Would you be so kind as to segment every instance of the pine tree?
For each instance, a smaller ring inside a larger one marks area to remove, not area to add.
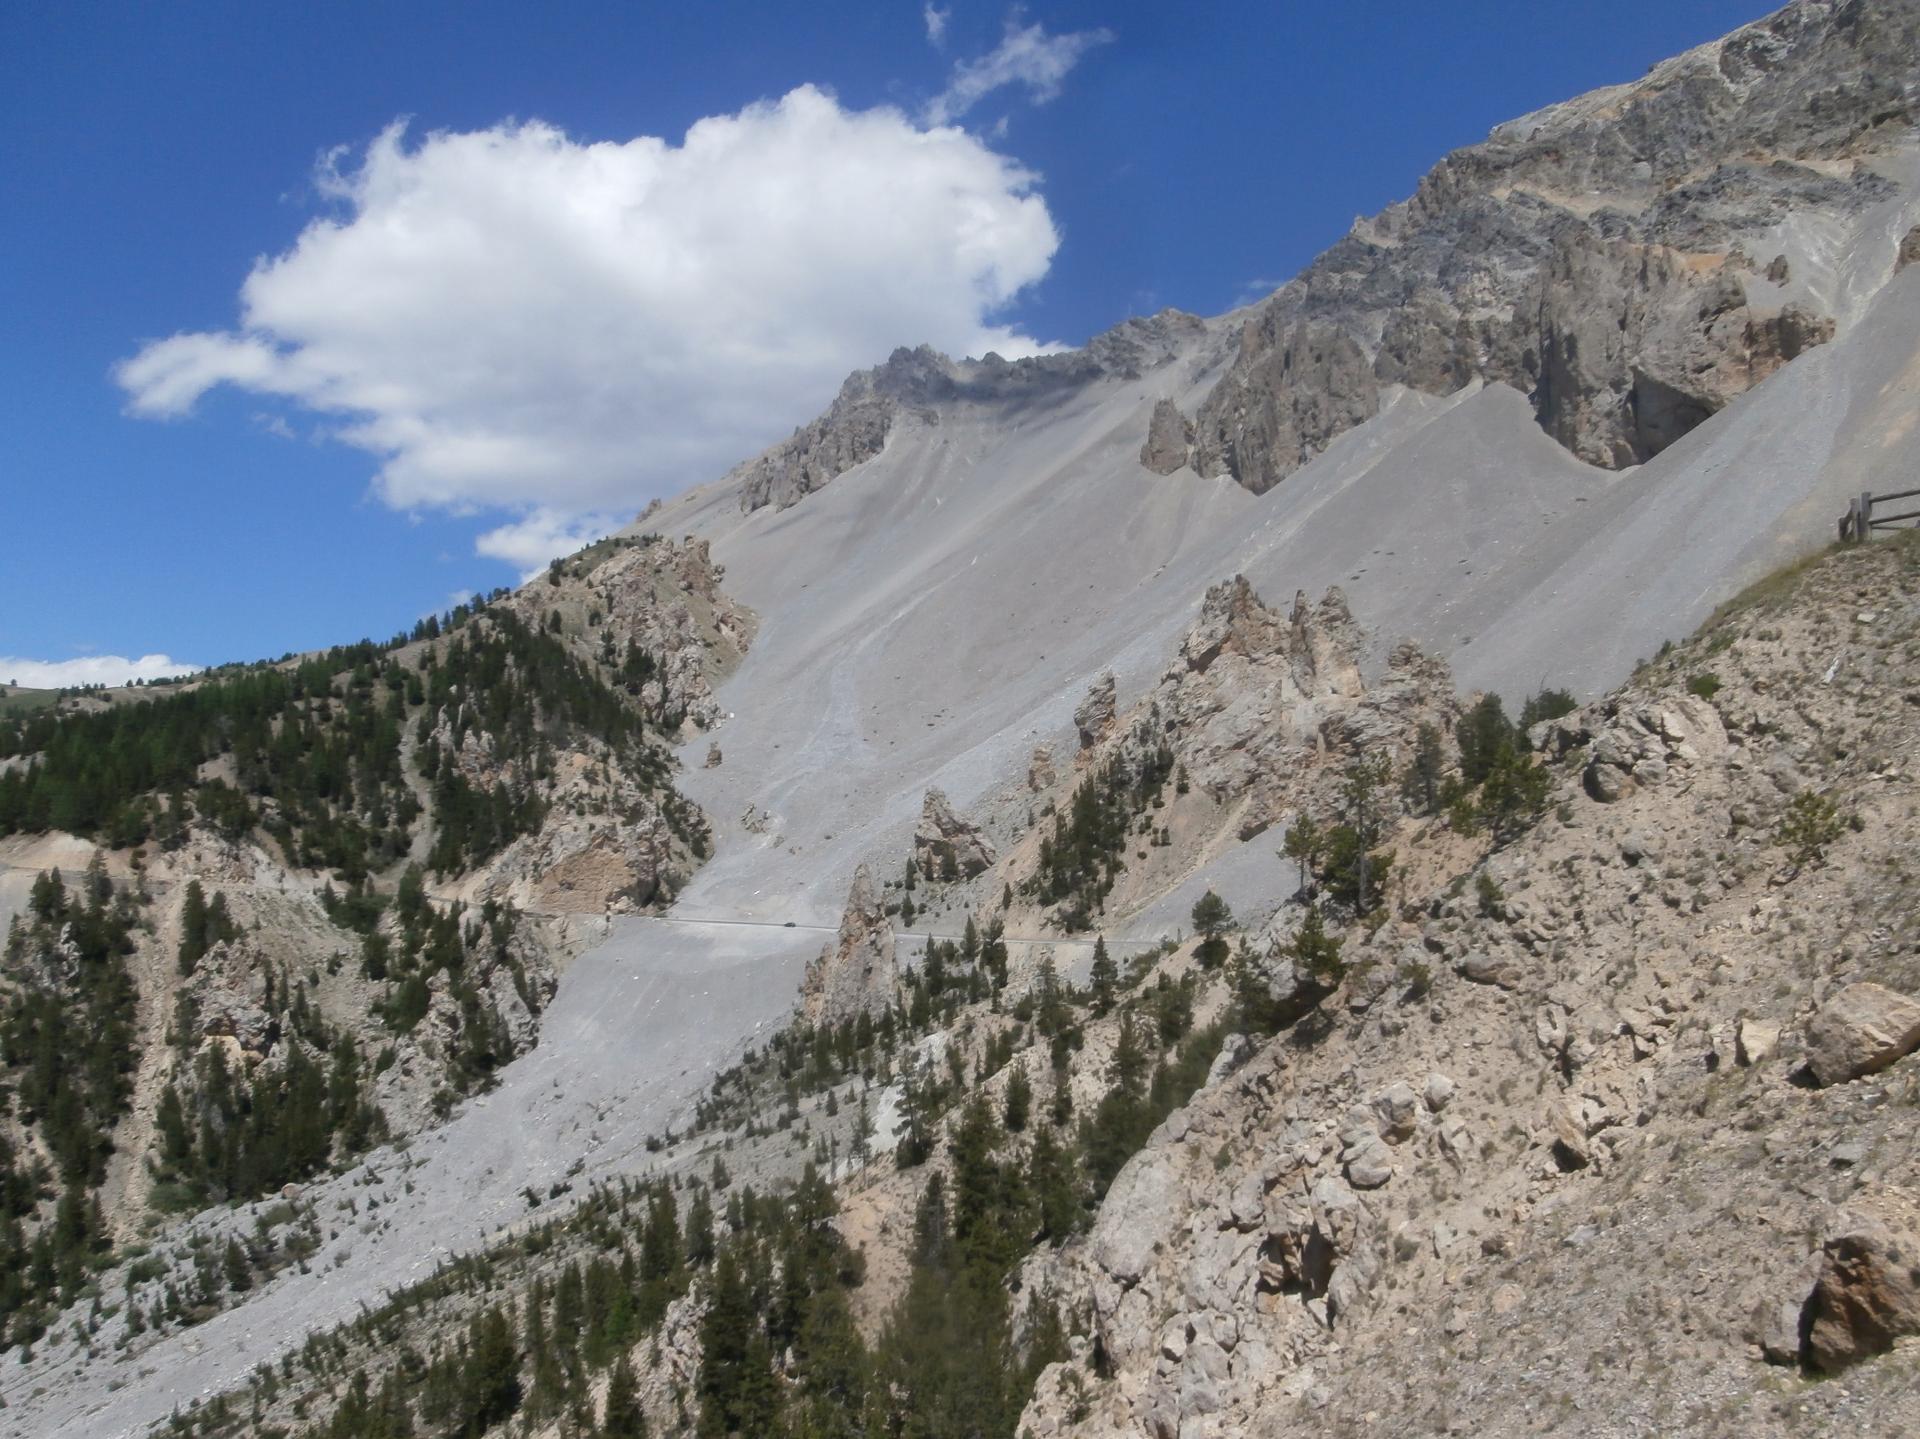
[[[644,1439],[648,1431],[633,1369],[626,1355],[615,1360],[609,1379],[600,1433],[608,1439]]]
[[[1097,1017],[1103,1017],[1110,1012],[1114,1002],[1117,984],[1117,968],[1106,947],[1103,936],[1097,935],[1089,975],[1090,994],[1092,1011]]]
[[[1297,863],[1299,877],[1296,894],[1308,895],[1318,862],[1325,847],[1325,836],[1311,815],[1303,813],[1286,831],[1283,842],[1282,856]]]
[[[190,976],[208,947],[208,911],[204,893],[198,879],[188,882],[181,918],[181,938],[178,951],[178,969],[181,974]]]
[[[1234,923],[1229,904],[1210,888],[1194,905],[1191,916],[1196,931],[1203,939],[1195,954],[1203,966],[1210,969],[1216,967],[1226,957],[1227,945],[1220,935]]]
[[[1011,1133],[1022,1133],[1027,1126],[1031,1110],[1032,1086],[1024,1065],[1016,1062],[1009,1076],[1004,1101],[1004,1120],[1006,1129]]]
[[[1445,764],[1441,733],[1436,725],[1424,722],[1418,726],[1413,754],[1402,779],[1401,790],[1403,798],[1409,809],[1418,814],[1431,814],[1437,808]]]

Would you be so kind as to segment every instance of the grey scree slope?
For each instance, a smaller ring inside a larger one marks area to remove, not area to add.
[[[1244,571],[1271,602],[1338,583],[1382,644],[1407,635],[1452,660],[1460,683],[1519,695],[1546,681],[1592,695],[1759,573],[1825,542],[1848,493],[1912,487],[1920,459],[1920,273],[1883,280],[1913,187],[1851,252],[1823,254],[1804,236],[1795,268],[1831,279],[1841,336],[1798,360],[1640,469],[1612,475],[1577,463],[1539,432],[1521,396],[1498,386],[1439,399],[1407,392],[1263,498],[1222,479],[1149,475],[1136,460],[1154,400],[1166,395],[1190,412],[1218,371],[1232,317],[1211,323],[1176,360],[1137,379],[1107,378],[1021,410],[964,402],[897,423],[882,453],[789,509],[741,513],[730,484],[706,485],[649,518],[645,529],[709,536],[731,591],[763,615],[754,650],[724,689],[723,767],[700,768],[705,736],[685,751],[687,789],[713,816],[720,848],[676,906],[676,922],[625,920],[567,973],[536,1049],[439,1132],[309,1191],[329,1219],[341,1199],[380,1197],[378,1233],[346,1224],[303,1274],[284,1274],[240,1306],[123,1362],[81,1363],[57,1340],[0,1370],[0,1434],[139,1435],[179,1404],[236,1385],[250,1369],[525,1215],[522,1188],[646,1169],[643,1137],[672,1121],[755,1033],[782,1020],[818,935],[779,924],[833,924],[857,861],[898,862],[925,787],[939,784],[959,809],[1005,820],[1023,804],[1018,777],[1035,742],[1068,752],[1071,710],[1094,677],[1111,668],[1127,705],[1164,666],[1208,583]],[[1255,840],[1216,871],[1235,904],[1255,902],[1272,877],[1271,843]],[[762,834],[737,823],[749,803],[774,816]],[[1136,930],[1179,923],[1172,903],[1140,918]]]

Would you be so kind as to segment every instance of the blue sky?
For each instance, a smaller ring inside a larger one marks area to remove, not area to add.
[[[0,682],[32,660],[68,664],[61,677],[111,676],[124,655],[219,663],[391,632],[461,593],[510,582],[548,550],[714,474],[817,413],[848,370],[925,339],[955,349],[1077,343],[1127,315],[1170,305],[1211,314],[1281,282],[1365,213],[1404,196],[1441,153],[1524,111],[1618,80],[1765,12],[1758,3],[1419,3],[1146,5],[922,3],[457,5],[72,4],[11,0],[0,22],[0,528]]]

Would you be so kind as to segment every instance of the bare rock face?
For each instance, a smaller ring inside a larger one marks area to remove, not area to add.
[[[1920,1047],[1920,1002],[1872,982],[1852,983],[1824,1003],[1807,1027],[1807,1064],[1820,1085],[1832,1085],[1881,1071]]]
[[[548,630],[553,613],[563,616],[562,638],[578,652],[600,658],[606,638],[611,638],[617,663],[624,663],[630,647],[647,657],[644,681],[628,681],[650,721],[667,730],[687,721],[707,729],[723,718],[711,685],[732,668],[750,645],[756,621],[750,611],[733,601],[720,586],[724,570],[712,561],[709,542],[692,536],[679,543],[655,535],[621,536],[612,551],[592,562],[559,564],[550,574],[553,584],[530,584],[505,601],[533,628]]]
[[[1152,411],[1147,435],[1140,453],[1141,465],[1158,475],[1170,475],[1187,465],[1195,428],[1170,399],[1160,399]]]
[[[1610,701],[1591,721],[1593,736],[1584,781],[1588,795],[1604,803],[1614,803],[1637,787],[1661,784],[1676,770],[1688,770],[1720,759],[1727,747],[1726,729],[1712,703],[1689,695],[1661,705],[1624,705]]]
[[[1896,254],[1895,273],[1920,260],[1920,225],[1916,225],[1908,231],[1901,241]]]
[[[922,872],[935,879],[972,878],[990,867],[995,858],[995,851],[980,829],[956,814],[943,791],[931,787],[925,794],[922,813],[913,837],[915,862]]]
[[[1058,780],[1051,746],[1042,745],[1035,748],[1029,762],[1027,776],[1028,788],[1035,793],[1042,793]]]
[[[827,413],[796,431],[792,437],[736,470],[742,509],[749,511],[769,505],[784,509],[841,474],[880,453],[901,411],[911,409],[933,418],[926,406],[952,389],[951,363],[927,346],[914,350],[898,348],[884,365],[850,375]]]
[[[1117,692],[1115,677],[1108,673],[1096,681],[1074,715],[1082,751],[1091,749],[1110,733],[1115,721],[1117,706]]]
[[[1497,127],[1483,143],[1451,153],[1424,178],[1412,198],[1362,222],[1245,321],[1239,354],[1195,419],[1194,467],[1263,493],[1377,410],[1385,385],[1446,395],[1475,380],[1505,383],[1531,396],[1542,428],[1584,460],[1612,468],[1642,463],[1806,348],[1832,337],[1833,319],[1800,303],[1750,298],[1747,281],[1764,278],[1749,253],[1772,254],[1779,224],[1790,213],[1844,229],[1893,191],[1865,158],[1900,144],[1913,109],[1909,72],[1882,59],[1920,47],[1920,19],[1911,5],[1801,3],[1656,67],[1641,80],[1581,97]],[[1783,254],[1765,267],[1766,282],[1785,286],[1795,267]],[[1910,235],[1901,263],[1920,251]]]
[[[891,924],[872,874],[864,864],[856,870],[836,943],[828,946],[809,966],[803,981],[800,1010],[810,1024],[833,1026],[864,1013],[878,1016],[900,1000],[901,986]]]
[[[598,753],[581,750],[558,757],[548,787],[548,809],[537,832],[517,838],[490,860],[473,882],[475,899],[495,898],[543,913],[604,915],[640,911],[669,895],[671,870],[689,858],[677,843],[655,797],[637,779],[619,772],[612,775],[615,815],[603,814],[604,792]],[[495,776],[489,768],[475,771],[490,786]]]
[[[1369,691],[1358,664],[1366,639],[1337,586],[1313,604],[1301,592],[1285,614],[1267,605],[1242,575],[1211,587],[1175,661],[1127,726],[1122,745],[1137,758],[1170,745],[1193,785],[1218,806],[1237,806],[1241,838],[1257,834],[1299,806],[1329,769],[1331,758],[1379,746],[1391,754],[1406,748],[1421,721],[1449,722],[1453,691],[1448,667],[1407,644],[1395,648],[1380,682]]]
[[[1844,1212],[1823,1245],[1819,1277],[1800,1317],[1807,1363],[1831,1374],[1891,1349],[1898,1338],[1920,1332],[1920,1238],[1909,1228],[1871,1212]]]
[[[1366,354],[1355,340],[1339,328],[1292,318],[1274,307],[1247,326],[1236,366],[1203,405],[1194,457],[1195,467],[1205,475],[1230,474],[1253,493],[1263,493],[1323,451],[1332,439],[1372,417],[1378,411],[1380,387]]]

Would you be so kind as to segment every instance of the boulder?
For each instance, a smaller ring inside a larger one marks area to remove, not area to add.
[[[1472,982],[1491,985],[1510,990],[1518,988],[1523,977],[1519,966],[1511,959],[1481,951],[1471,951],[1460,960],[1458,968],[1461,975]]]
[[[1349,1183],[1356,1189],[1368,1190],[1382,1187],[1390,1181],[1394,1174],[1391,1151],[1381,1139],[1374,1135],[1348,1152],[1346,1159],[1346,1173]]]
[[[1818,1084],[1831,1085],[1878,1072],[1920,1047],[1920,1002],[1869,981],[1847,986],[1826,1001],[1806,1027],[1807,1064]]]
[[[1574,1169],[1585,1168],[1591,1163],[1592,1153],[1586,1126],[1575,1113],[1573,1108],[1565,1099],[1556,1101],[1549,1106],[1547,1116],[1549,1126],[1553,1135],[1553,1148],[1556,1158],[1564,1168]]]
[[[1898,247],[1896,257],[1896,273],[1910,265],[1920,260],[1920,225],[1914,225],[1903,237]]]
[[[1864,1211],[1843,1212],[1823,1245],[1819,1277],[1801,1315],[1801,1330],[1805,1337],[1805,1361],[1829,1374],[1890,1349],[1898,1338],[1920,1332],[1920,1239],[1907,1224]]]
[[[1184,1221],[1189,1202],[1172,1153],[1150,1147],[1134,1155],[1119,1171],[1103,1203],[1088,1241],[1093,1260],[1109,1276],[1123,1285],[1133,1285],[1145,1272],[1162,1242]]]
[[[1754,1066],[1765,1062],[1777,1052],[1781,1031],[1779,1024],[1747,1017],[1740,1020],[1736,1034],[1736,1061],[1743,1066]]]
[[[1409,1084],[1402,1081],[1393,1084],[1374,1098],[1372,1105],[1381,1136],[1391,1144],[1399,1144],[1415,1133],[1421,1100]]]
[[[923,873],[937,879],[972,878],[990,867],[995,858],[995,851],[978,826],[961,819],[955,812],[943,791],[931,787],[925,793],[922,812],[912,840],[915,862]]]

